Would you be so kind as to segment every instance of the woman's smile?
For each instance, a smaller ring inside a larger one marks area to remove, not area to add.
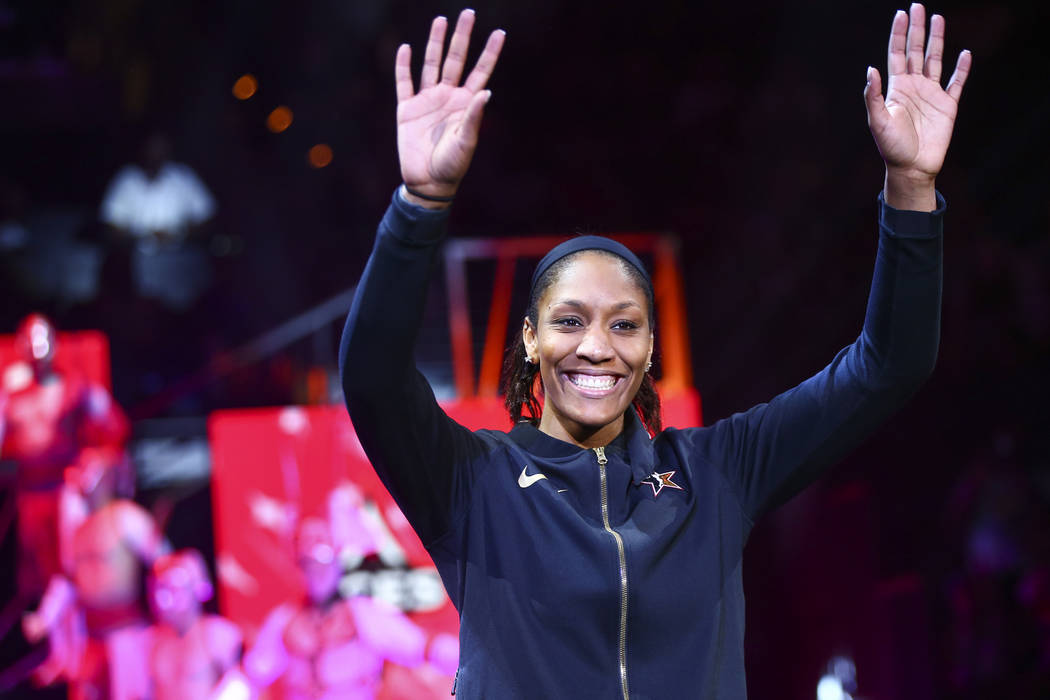
[[[612,374],[599,374],[579,372],[563,372],[562,375],[584,396],[590,398],[604,398],[610,395],[617,387],[622,377]]]

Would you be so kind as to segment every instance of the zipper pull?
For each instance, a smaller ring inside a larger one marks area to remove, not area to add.
[[[605,447],[595,447],[593,449],[597,456],[598,464],[603,466],[607,464],[608,461],[605,455]]]
[[[457,668],[455,675],[453,684],[451,690],[451,695],[454,696],[456,695],[456,690],[458,683],[458,678],[460,670],[461,669]]]

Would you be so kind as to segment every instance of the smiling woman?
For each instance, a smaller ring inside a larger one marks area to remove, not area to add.
[[[648,372],[653,352],[653,288],[648,274],[639,259],[621,244],[601,236],[582,236],[555,247],[536,267],[520,341],[506,355],[504,387],[505,402],[513,422],[521,421],[523,406],[529,410],[528,421],[544,432],[581,447],[604,446],[622,431],[625,412],[634,403],[646,428],[657,434],[661,428],[659,399]],[[543,404],[534,394],[537,372],[541,377]]]
[[[381,221],[370,260],[357,287],[339,352],[347,409],[372,464],[433,558],[460,617],[460,656],[455,695],[465,698],[745,698],[742,560],[743,547],[758,517],[801,490],[856,445],[915,391],[932,370],[938,346],[943,201],[933,187],[947,148],[970,59],[964,52],[946,89],[939,86],[945,21],[934,14],[925,47],[925,9],[918,4],[894,17],[890,35],[888,92],[884,99],[879,71],[869,67],[865,94],[869,123],[887,169],[879,204],[879,247],[867,310],[859,336],[817,374],[768,402],[703,428],[661,429],[658,398],[647,373],[653,352],[653,289],[645,268],[632,252],[610,239],[586,235],[554,248],[536,267],[520,338],[507,355],[504,389],[513,429],[471,432],[444,414],[412,359],[428,285],[453,199],[473,157],[490,77],[505,39],[501,30],[491,33],[476,66],[460,84],[475,13],[463,10],[443,61],[446,18],[433,20],[417,92],[410,75],[411,49],[402,44],[395,60],[399,157],[403,181]]]

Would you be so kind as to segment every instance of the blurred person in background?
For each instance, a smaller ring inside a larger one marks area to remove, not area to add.
[[[131,276],[134,289],[141,298],[157,300],[172,311],[181,312],[189,309],[210,284],[212,273],[209,258],[203,246],[194,238],[201,228],[215,214],[216,202],[206,187],[190,166],[172,161],[170,141],[162,133],[154,133],[144,142],[140,162],[126,165],[113,177],[103,198],[100,215],[102,220],[116,231],[119,238],[131,244]]]
[[[53,577],[38,609],[23,617],[23,632],[31,643],[49,637],[51,653],[35,674],[35,681],[43,686],[61,680],[69,681],[73,699],[106,698],[126,700],[148,697],[148,662],[144,634],[149,622],[142,599],[143,571],[170,548],[147,511],[119,492],[122,475],[127,472],[125,454],[113,448],[92,448],[83,450],[76,464],[67,470],[66,478],[69,488],[62,501],[62,520],[70,535],[64,539],[66,574]]]
[[[24,188],[16,182],[6,177],[0,177],[0,252],[5,254],[17,251],[25,247],[28,243],[31,234],[24,220],[27,208],[28,196]]]
[[[0,315],[0,325],[14,325],[18,320],[7,315],[26,308],[44,304],[64,310],[92,301],[97,296],[103,253],[99,246],[82,238],[88,216],[84,210],[75,205],[51,203],[46,205],[34,202],[26,187],[0,174],[0,291],[8,302]]]
[[[949,632],[940,639],[951,698],[1034,697],[1032,689],[1050,687],[1050,549],[1046,537],[1050,524],[1046,500],[1031,475],[1031,467],[1024,464],[1012,430],[1000,431],[987,446],[976,445],[971,462],[962,470],[942,513],[943,529],[940,539],[948,565],[942,575],[940,596]]]
[[[148,584],[148,596],[155,623],[149,628],[151,699],[156,700],[205,700],[221,693],[221,688],[239,682],[241,688],[247,685],[237,677],[242,645],[242,633],[234,623],[219,615],[205,614],[201,606],[213,597],[214,590],[202,555],[195,549],[184,549],[172,554],[162,556],[154,562]]]
[[[256,688],[264,688],[277,682],[288,700],[372,700],[379,691],[386,661],[408,667],[416,667],[424,662],[425,634],[396,607],[367,596],[341,597],[339,589],[343,568],[329,521],[309,516],[300,522],[296,539],[297,559],[306,594],[303,601],[279,606],[268,615],[244,659],[244,670]]]
[[[5,369],[0,387],[0,458],[14,464],[18,537],[17,577],[19,596],[27,604],[40,596],[51,577],[61,571],[59,547],[59,504],[65,469],[75,463],[83,450],[89,447],[121,447],[128,436],[128,420],[105,388],[82,377],[57,371],[54,361],[58,350],[57,331],[47,318],[39,314],[31,314],[22,321],[15,335],[19,361]]]

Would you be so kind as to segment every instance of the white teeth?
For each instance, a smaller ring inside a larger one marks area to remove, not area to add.
[[[602,390],[605,389],[610,389],[616,384],[617,378],[613,376],[606,375],[600,376],[573,374],[569,374],[569,378],[572,383],[583,388]]]

